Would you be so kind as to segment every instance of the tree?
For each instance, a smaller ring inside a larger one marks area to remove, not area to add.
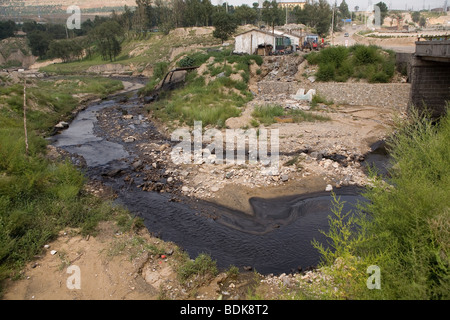
[[[175,29],[176,28],[183,26],[185,22],[185,18],[184,16],[186,8],[186,4],[184,0],[172,0],[171,4],[172,12],[172,17]]]
[[[51,42],[49,48],[48,55],[52,57],[61,58],[64,62],[68,62],[75,59],[80,59],[83,54],[83,47],[78,39],[63,39],[65,40],[53,41]]]
[[[26,33],[29,33],[36,30],[43,31],[45,31],[45,26],[41,24],[37,24],[37,22],[35,21],[25,21],[22,26],[22,31]]]
[[[185,0],[186,6],[185,14],[185,18],[186,26],[199,26],[201,23],[202,18],[201,20],[199,13],[201,10],[201,1],[199,0]]]
[[[210,0],[201,0],[200,9],[199,15],[200,15],[202,22],[203,20],[202,24],[205,26],[209,26],[211,22],[213,11],[213,5],[212,5]]]
[[[423,16],[422,15],[419,22],[419,26],[421,27],[425,27],[427,23],[426,18]]]
[[[150,0],[136,0],[137,7],[134,13],[133,18],[133,28],[139,35],[143,34],[145,35],[151,23],[151,4]]]
[[[224,12],[217,12],[212,16],[213,25],[215,29],[213,32],[213,36],[217,38],[221,39],[222,43],[226,40],[235,32],[237,28],[237,24],[234,18],[231,14]]]
[[[339,10],[340,16],[343,20],[344,19],[350,18],[350,12],[347,3],[343,0],[339,6]]]
[[[294,7],[293,13],[296,18],[296,22],[304,24],[312,28],[315,28],[319,35],[323,35],[327,34],[331,26],[332,16],[332,9],[327,0],[320,0],[311,3],[309,2],[306,3],[303,9],[299,7]],[[337,26],[337,19],[335,19],[335,30]]]
[[[105,60],[109,59],[111,61],[117,57],[121,50],[119,38],[122,32],[121,26],[116,21],[110,20],[98,26],[92,30],[90,35],[93,38],[102,57]]]
[[[330,5],[327,0],[320,0],[314,4],[313,10],[312,14],[314,18],[314,24],[313,26],[316,30],[319,35],[323,36],[327,34],[330,30],[332,19],[332,15],[333,13]],[[334,19],[335,25],[338,22]]]
[[[274,28],[276,24],[281,24],[282,22],[282,12],[283,11],[278,8],[278,3],[274,0],[270,2],[266,0],[263,4],[262,13],[262,20],[264,21],[271,26],[272,26],[272,32],[274,32]]]
[[[48,34],[47,32],[39,30],[35,30],[27,34],[28,43],[34,56],[43,57],[45,56],[48,50],[50,43],[52,39],[51,38]]]
[[[3,39],[14,36],[14,32],[16,28],[16,25],[14,21],[10,20],[6,21],[0,21],[0,40]]]
[[[52,39],[65,39],[67,36],[66,29],[64,25],[60,24],[48,24],[46,25],[46,29],[45,31],[49,34]]]
[[[420,22],[420,19],[421,15],[419,11],[416,11],[412,13],[412,18],[413,22],[418,23]]]
[[[240,24],[244,24],[253,23],[257,20],[258,15],[256,11],[252,8],[251,8],[247,5],[244,4],[235,8],[234,14],[236,18],[236,19]]]

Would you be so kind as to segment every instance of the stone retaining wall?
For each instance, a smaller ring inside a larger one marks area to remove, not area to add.
[[[258,82],[258,93],[264,95],[274,95],[285,94],[292,95],[296,93],[299,88],[304,88],[306,93],[310,89],[315,89],[316,92],[328,100],[332,100],[337,104],[360,106],[359,105],[373,106],[403,108],[407,107],[410,95],[411,85],[407,83],[367,84],[369,83],[341,83],[331,82],[323,83],[317,82],[302,86],[296,82],[284,82],[268,81],[268,82]]]
[[[311,85],[311,89],[316,89],[317,93],[323,96],[328,100],[333,100],[336,104],[373,106],[402,108],[406,108],[409,101],[411,86],[409,83],[396,83],[378,84],[356,83],[315,83]]]

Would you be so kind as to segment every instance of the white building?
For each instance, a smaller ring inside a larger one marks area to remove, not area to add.
[[[253,29],[246,32],[240,34],[235,37],[235,47],[234,52],[237,53],[256,54],[258,47],[265,46],[272,46],[273,49],[276,49],[277,45],[280,43],[280,39],[289,38],[294,51],[295,51],[295,46],[301,43],[300,37],[288,34],[278,30],[275,30],[274,33],[257,29]]]

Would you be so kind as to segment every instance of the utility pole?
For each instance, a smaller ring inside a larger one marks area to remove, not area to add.
[[[26,108],[26,79],[24,76],[24,88],[23,93],[24,91],[23,98],[23,105],[24,123],[24,128],[25,140],[26,154],[28,157],[29,149],[28,140],[27,127]]]
[[[332,36],[332,46],[334,46],[334,21],[335,9],[335,5],[333,5],[332,16],[332,23],[331,28],[332,28],[331,32]]]
[[[288,23],[288,7],[286,4],[286,26]]]

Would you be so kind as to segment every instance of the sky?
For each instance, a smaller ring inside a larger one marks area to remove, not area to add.
[[[445,0],[371,0],[346,0],[347,5],[351,11],[355,6],[359,6],[360,10],[364,10],[368,7],[370,2],[373,4],[377,3],[381,1],[385,2],[387,6],[394,10],[405,10],[405,4],[408,9],[418,10],[422,10],[423,8],[428,9],[428,5],[431,8],[443,7]],[[259,1],[257,0],[228,0],[228,3],[234,5],[249,4],[247,5],[252,6],[252,3]],[[219,0],[211,0],[212,4],[217,4]],[[336,0],[338,6],[342,1],[341,0]],[[290,1],[294,2],[294,0],[276,0],[279,1]],[[328,2],[333,3],[336,1],[334,0],[328,0]],[[448,4],[450,7],[450,0],[448,0]],[[223,4],[227,0],[222,0]]]

